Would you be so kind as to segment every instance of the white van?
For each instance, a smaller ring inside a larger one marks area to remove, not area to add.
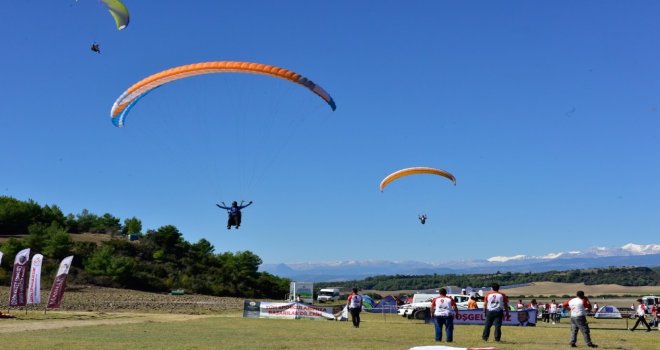
[[[317,300],[320,304],[321,303],[329,301],[335,301],[339,300],[340,296],[340,288],[322,288],[324,289],[320,289],[317,295]]]

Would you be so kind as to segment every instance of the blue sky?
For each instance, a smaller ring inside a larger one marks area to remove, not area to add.
[[[660,4],[654,1],[223,1],[125,1],[132,15],[127,30],[117,31],[108,12],[95,0],[14,1],[0,13],[2,39],[0,102],[0,190],[3,195],[60,206],[65,213],[110,213],[122,219],[134,216],[142,220],[145,229],[174,224],[191,243],[205,237],[219,252],[251,250],[267,263],[359,259],[439,261],[521,254],[535,255],[588,247],[656,243],[660,224],[660,164],[657,153],[660,148]],[[113,102],[128,86],[158,71],[183,64],[218,60],[252,61],[284,67],[307,76],[326,89],[338,104],[335,112],[305,88],[269,77],[224,74],[195,77],[163,86],[142,99],[129,114],[125,129],[114,128],[108,115]],[[429,175],[400,179],[381,193],[377,184],[390,172],[412,166],[434,166],[455,174],[458,185]],[[238,231],[225,229],[226,215],[213,204],[234,199],[255,201],[244,213],[244,224]],[[88,50],[92,41],[101,44],[100,56]],[[429,215],[425,226],[416,221],[420,212]]]

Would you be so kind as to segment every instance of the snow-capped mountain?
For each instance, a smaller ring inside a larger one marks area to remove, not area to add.
[[[547,254],[543,256],[537,256],[517,255],[509,257],[499,256],[488,258],[487,261],[492,262],[505,262],[527,260],[545,260],[573,258],[598,257],[627,256],[649,255],[656,254],[660,254],[660,245],[654,244],[642,245],[631,243],[629,243],[621,247],[616,248],[598,247],[594,247],[584,251],[575,251],[552,253]]]
[[[395,261],[379,260],[358,260],[315,262],[304,262],[284,264],[263,264],[260,270],[279,276],[301,281],[336,281],[362,279],[370,276],[403,274],[404,275],[420,275],[437,273],[441,274],[452,273],[492,273],[498,271],[523,272],[539,272],[553,270],[566,270],[584,268],[592,268],[614,266],[660,266],[660,244],[651,244],[643,245],[630,243],[620,247],[594,247],[581,251],[554,252],[539,256],[520,255],[510,256],[496,256],[483,260],[468,260],[444,262]]]

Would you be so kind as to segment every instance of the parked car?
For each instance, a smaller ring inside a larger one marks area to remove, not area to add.
[[[413,295],[413,299],[411,303],[402,305],[398,309],[398,314],[409,319],[418,319],[420,320],[425,319],[430,310],[432,299],[440,295],[438,294],[434,294],[418,293]],[[463,309],[463,310],[467,309],[467,304],[470,296],[462,294],[447,294],[447,296],[453,298],[456,302],[459,310]],[[484,303],[479,301],[477,304],[479,308],[484,308]]]

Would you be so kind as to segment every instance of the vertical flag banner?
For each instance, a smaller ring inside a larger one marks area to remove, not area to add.
[[[0,250],[0,265],[1,263],[3,254]]]
[[[30,248],[26,248],[18,253],[15,258],[12,275],[10,290],[10,294],[9,306],[26,306],[27,277]]]
[[[39,254],[35,254],[32,259],[29,282],[28,285],[27,300],[27,304],[40,304],[41,300],[40,296],[41,290],[40,286],[41,272],[42,263],[43,259],[43,255]]]
[[[68,274],[70,266],[72,262],[73,256],[70,256],[63,259],[60,265],[58,270],[57,275],[51,289],[48,299],[47,308],[59,308],[61,303],[65,288],[66,284],[66,278]]]

